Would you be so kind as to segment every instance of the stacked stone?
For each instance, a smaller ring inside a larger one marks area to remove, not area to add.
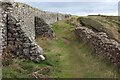
[[[53,38],[53,31],[47,23],[42,19],[38,17],[35,17],[35,28],[36,36],[41,36],[51,38]]]
[[[4,11],[3,11],[2,7],[2,3],[0,1],[0,79],[2,79],[2,53],[4,52],[7,45],[6,44],[6,30],[5,26],[7,25],[5,25],[6,19],[5,21],[6,16],[3,16]]]
[[[1,27],[0,28],[2,33],[1,34],[2,37],[0,38],[1,40],[2,45],[1,43],[2,48],[0,49],[2,49],[2,53],[6,52],[7,42],[7,14],[10,13],[11,13],[11,9],[12,5],[7,2],[0,2],[0,7],[1,5],[0,12],[0,23]]]
[[[80,40],[87,42],[90,40],[94,33],[92,30],[84,27],[77,27],[75,30],[76,35],[78,36]]]
[[[43,55],[42,54],[42,48],[36,44],[36,42],[23,31],[21,27],[20,23],[12,14],[13,4],[10,2],[3,2],[2,5],[3,3],[2,7],[4,14],[3,12],[3,16],[2,20],[3,20],[5,25],[4,28],[5,29],[4,33],[1,33],[5,35],[4,41],[6,37],[8,39],[5,42],[7,43],[6,47],[7,45],[7,52],[13,54],[15,56],[26,59],[29,59],[33,61],[40,62],[40,61],[45,59]]]
[[[85,27],[79,27],[75,29],[75,33],[79,38],[79,39],[88,43],[89,43],[89,44],[91,47],[93,51],[93,53],[100,55],[104,55],[106,58],[116,66],[117,66],[119,73],[120,71],[120,44],[116,41],[112,39],[108,39],[110,38],[106,35],[106,33],[101,32],[97,33],[92,31],[92,30]]]
[[[20,4],[20,3],[15,7],[13,3],[8,0],[8,1],[1,3],[0,12],[1,10],[0,17],[1,18],[0,25],[0,33],[2,34],[0,38],[1,38],[2,47],[5,47],[0,50],[7,48],[8,53],[11,53],[18,57],[30,59],[38,62],[42,59],[43,60],[45,59],[43,55],[42,54],[42,48],[36,44],[35,40],[35,36],[36,36],[35,32],[39,35],[46,35],[50,37],[52,36],[53,38],[53,31],[49,28],[48,24],[50,24],[57,21],[66,18],[70,16],[62,14],[61,14],[48,12],[38,10],[33,8],[29,6],[24,4]],[[36,18],[39,20],[35,22],[35,16],[37,16],[41,18],[41,19]],[[35,31],[35,25],[37,26],[36,29],[38,31]],[[18,18],[19,20],[19,21],[17,20]],[[58,17],[58,20],[57,19]]]
[[[44,57],[42,55],[42,48],[38,46],[35,42],[36,41],[34,41],[28,37],[25,33],[21,28],[21,24],[20,26],[18,19],[17,21],[13,16],[9,15],[8,16],[8,20],[7,18],[8,22],[8,25],[7,23],[8,27],[7,28],[8,34],[7,38],[8,46],[10,53],[11,53],[18,57],[33,60],[31,61],[41,62],[39,61],[44,60]]]
[[[60,20],[70,17],[71,15],[57,13],[42,11],[38,9],[34,8],[33,8],[30,6],[26,4],[19,3],[15,3],[15,6],[13,11],[13,15],[16,17],[18,18],[16,19],[20,19],[21,28],[25,31],[23,32],[26,32],[28,36],[33,37],[35,38],[36,34],[34,34],[38,32],[34,31],[38,29],[35,29],[35,24],[36,26],[35,22],[35,18],[36,16],[44,20],[44,22],[48,24],[48,25],[53,23],[59,20]],[[51,31],[50,32],[51,34]]]

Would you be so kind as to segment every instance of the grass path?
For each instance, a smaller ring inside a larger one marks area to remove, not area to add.
[[[36,39],[38,43],[43,49],[46,56],[46,60],[39,63],[35,63],[31,61],[24,61],[17,59],[13,60],[11,64],[9,66],[5,66],[3,67],[2,76],[4,78],[30,78],[32,73],[38,71],[39,71],[39,74],[46,75],[52,77],[59,78],[57,77],[64,78],[102,78],[110,78],[117,77],[117,73],[115,71],[109,63],[104,63],[107,62],[103,60],[92,54],[90,48],[85,44],[81,42],[77,39],[72,31],[74,28],[74,27],[66,23],[64,22],[66,21],[60,21],[51,25],[55,33],[56,37],[57,38],[53,40],[40,38],[39,37]],[[45,70],[41,71],[40,70],[46,67],[50,69],[51,70],[43,71]]]
[[[73,26],[72,26],[68,24],[63,22],[64,21],[60,21],[58,22],[53,24],[52,27],[55,33],[56,37],[56,39],[52,40],[47,40],[43,39],[43,41],[41,38],[37,38],[37,41],[40,46],[44,49],[44,53],[46,54],[47,58],[46,62],[51,66],[52,63],[52,69],[53,69],[50,75],[51,77],[55,77],[74,78],[80,78],[78,77],[85,78],[112,78],[117,76],[117,74],[113,68],[112,70],[112,66],[108,63],[106,63],[100,59],[96,56],[91,55],[91,51],[90,48],[83,43],[79,43],[81,42],[77,40],[73,32],[72,33]]]

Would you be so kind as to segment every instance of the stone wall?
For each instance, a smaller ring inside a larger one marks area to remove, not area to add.
[[[85,42],[90,45],[91,49],[92,49],[93,53],[100,55],[103,55],[111,62],[116,66],[117,66],[119,73],[120,71],[120,43],[118,43],[118,42],[114,40],[109,38],[106,34],[106,33],[101,32],[97,33],[93,31],[92,30],[85,27],[79,27],[75,29],[75,33],[80,40]]]
[[[65,19],[66,18],[70,16],[66,15],[65,15],[57,13],[53,13],[42,11],[39,10],[31,7],[31,6],[24,4],[20,3],[8,2],[0,2],[1,5],[0,9],[1,13],[0,14],[1,21],[0,22],[0,39],[1,39],[0,43],[2,43],[1,47],[2,47],[0,52],[4,55],[4,51],[5,52],[12,54],[12,57],[17,57],[27,59],[29,59],[33,61],[40,62],[40,61],[45,59],[43,55],[42,56],[43,51],[41,47],[37,45],[36,41],[35,40],[35,36],[38,35],[42,36],[44,35],[48,37],[52,36],[53,32],[51,28],[49,28],[49,24],[53,23],[59,20]]]
[[[21,26],[19,22],[19,21],[16,20],[12,15],[8,15],[7,20],[8,24],[7,25],[7,48],[10,50],[8,50],[9,52],[7,53],[11,53],[15,56],[20,58],[29,59],[33,61],[40,62],[42,60],[44,60],[44,58],[41,58],[43,50],[42,52],[42,48],[37,45],[35,41],[29,38],[26,34],[21,28]]]
[[[2,50],[4,51],[3,54],[4,56],[4,52],[7,52],[8,54],[10,53],[14,56],[12,57],[17,57],[27,59],[38,62],[40,62],[40,61],[45,59],[43,55],[42,54],[43,52],[41,47],[37,45],[36,41],[34,41],[36,40],[28,36],[26,32],[22,29],[22,26],[20,22],[18,22],[20,21],[16,19],[13,14],[13,7],[14,7],[12,3],[8,2],[2,2],[1,5],[2,3],[1,7],[2,5],[2,15],[1,13],[2,19],[1,18],[2,33],[0,34],[4,35],[0,38],[1,40],[3,37],[2,44],[3,44],[2,47],[3,47]],[[6,49],[8,51],[5,51]],[[5,47],[5,50],[4,49]]]
[[[49,26],[42,18],[36,17],[35,18],[35,32],[36,36],[40,36],[49,38],[53,38],[54,37],[53,32],[53,31]]]
[[[7,27],[6,27],[6,24],[7,24],[7,13],[9,12],[10,13],[9,10],[6,10],[6,8],[7,6],[4,6],[4,4],[2,2],[0,2],[0,30],[1,30],[0,35],[2,36],[0,38],[1,40],[0,41],[1,41],[1,44],[0,45],[1,45],[1,48],[2,49],[0,53],[2,54],[5,50],[7,45]],[[1,53],[2,52],[2,53]]]
[[[38,17],[42,19],[48,24],[54,23],[55,22],[59,20],[65,19],[65,18],[70,16],[68,15],[57,13],[47,12],[39,10],[35,8],[33,8],[30,6],[26,4],[20,3],[15,3],[14,7],[15,5],[13,15],[14,15],[18,18],[16,19],[19,19],[22,26],[22,28],[27,34],[29,36],[33,38],[35,38],[35,22],[34,24],[35,17]]]

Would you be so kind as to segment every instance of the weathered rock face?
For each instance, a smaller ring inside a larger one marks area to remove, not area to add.
[[[36,17],[35,18],[35,32],[36,36],[41,36],[51,38],[55,37],[53,35],[53,31],[49,26],[42,18]]]
[[[107,34],[102,32],[96,33],[90,29],[89,29],[85,27],[79,27],[75,29],[75,33],[78,37],[79,39],[88,43],[91,47],[93,51],[93,53],[100,55],[105,55],[109,61],[110,61],[117,66],[119,73],[120,71],[120,44],[116,41],[112,39],[108,39],[110,38],[106,35]]]

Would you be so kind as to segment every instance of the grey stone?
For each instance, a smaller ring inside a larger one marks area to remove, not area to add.
[[[91,31],[92,30],[85,27],[79,27],[74,30],[74,31],[77,36],[78,36],[79,40],[81,40],[89,44],[91,47],[93,51],[93,53],[98,54],[106,55],[107,59],[109,59],[111,63],[112,62],[114,64],[118,65],[118,61],[120,61],[120,54],[119,56],[120,52],[120,45],[119,47],[120,43],[118,43],[118,42],[114,40],[109,38],[106,33],[102,32],[98,33]],[[118,66],[118,69],[120,69],[120,66]]]

